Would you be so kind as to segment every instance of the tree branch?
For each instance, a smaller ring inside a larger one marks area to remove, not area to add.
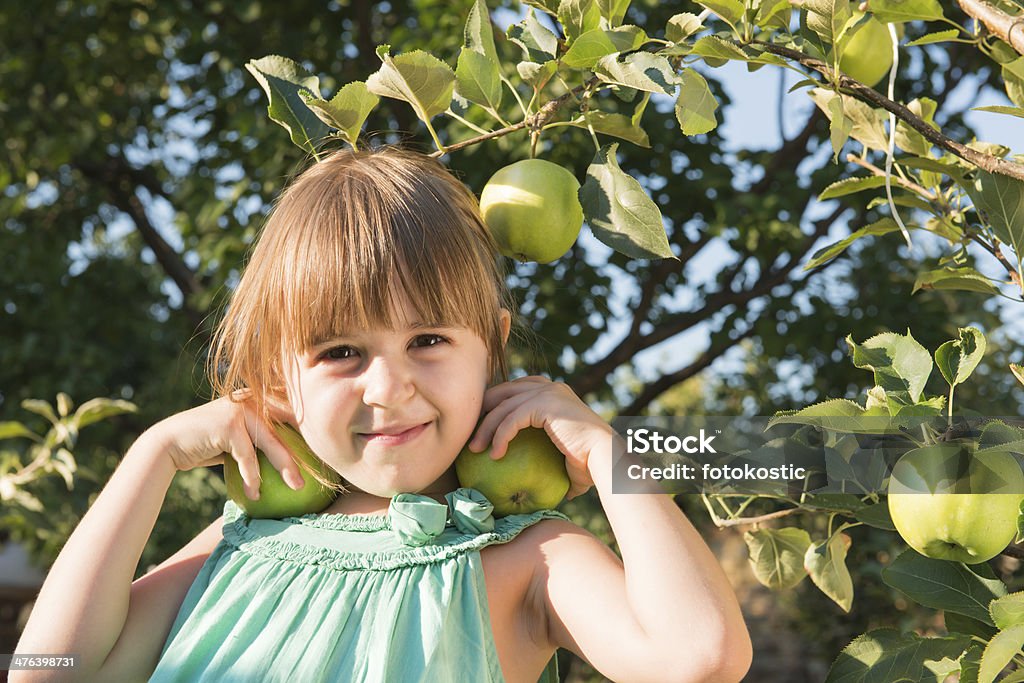
[[[103,184],[110,196],[114,205],[131,217],[144,243],[152,250],[157,261],[178,288],[183,297],[182,308],[196,328],[201,325],[203,317],[189,302],[189,298],[202,292],[204,288],[197,280],[195,274],[184,262],[180,256],[163,238],[148,217],[145,208],[135,192],[137,186],[145,187],[155,195],[163,193],[154,179],[144,178],[144,174],[133,168],[123,159],[111,158],[104,164],[100,165],[80,160],[74,164],[86,175],[96,178]]]
[[[691,363],[678,371],[661,376],[656,380],[645,385],[632,403],[620,412],[618,416],[626,416],[637,415],[654,400],[669,389],[691,378],[708,367],[718,358],[738,343],[754,334],[755,326],[751,324],[748,329],[735,338],[729,339],[727,343],[723,343],[709,348]]]
[[[760,279],[750,288],[742,291],[722,290],[707,298],[702,308],[679,314],[644,337],[626,337],[605,358],[588,367],[587,374],[569,384],[580,396],[593,390],[617,367],[631,358],[638,352],[670,338],[694,326],[728,305],[744,305],[757,298],[770,293],[773,288],[783,283],[818,239],[827,233],[828,229],[847,208],[839,206],[827,217],[816,222],[815,229],[793,253],[790,260],[781,268],[763,273]],[[753,334],[752,327],[725,346],[710,348],[690,365],[645,386],[633,401],[621,414],[634,415],[669,388],[695,375],[737,343]],[[815,270],[815,274],[828,267],[833,261]]]
[[[1008,15],[999,9],[982,0],[958,0],[958,4],[965,13],[971,17],[982,22],[991,33],[1012,46],[1019,54],[1024,55],[1024,17]]]
[[[838,76],[838,85],[857,99],[890,112],[913,128],[933,144],[944,149],[986,171],[1024,180],[1024,164],[1020,164],[974,150],[944,135],[900,103],[895,102],[857,81],[843,74],[837,74],[824,62],[793,49],[760,41],[752,41],[759,47],[770,53],[789,59],[821,73],[831,80]]]
[[[749,189],[751,193],[761,195],[768,191],[779,179],[776,174],[783,169],[795,170],[797,158],[805,155],[808,142],[815,131],[819,122],[825,117],[816,106],[812,111],[800,133],[786,142],[773,153],[770,162],[764,166],[764,176]]]

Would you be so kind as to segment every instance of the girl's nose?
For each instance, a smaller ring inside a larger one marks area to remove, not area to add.
[[[363,394],[363,402],[367,405],[374,405],[384,407],[392,407],[398,405],[412,397],[415,391],[411,374],[407,365],[401,362],[379,356],[371,359],[364,375],[365,380]]]

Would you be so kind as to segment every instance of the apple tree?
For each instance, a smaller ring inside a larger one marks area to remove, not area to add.
[[[703,11],[675,13],[664,25],[628,22],[629,0],[532,0],[522,19],[496,38],[487,4],[477,0],[467,15],[460,50],[438,55],[398,43],[377,46],[378,69],[326,93],[312,71],[285,56],[269,55],[246,64],[269,98],[268,114],[314,160],[331,145],[364,146],[363,123],[383,99],[408,104],[433,143],[435,156],[453,157],[512,138],[533,157],[583,154],[588,141],[592,147],[579,197],[591,234],[613,252],[609,259],[640,261],[650,270],[675,269],[693,245],[671,243],[654,185],[621,165],[624,146],[650,144],[644,123],[646,111],[671,106],[680,136],[706,135],[718,126],[718,98],[705,76],[706,68],[740,61],[753,71],[769,67],[796,70],[802,78],[792,90],[804,92],[827,120],[832,158],[859,170],[818,189],[818,201],[858,198],[884,215],[809,255],[800,265],[809,272],[831,263],[858,241],[892,235],[942,246],[938,262],[918,274],[912,291],[964,291],[1021,302],[1024,290],[1024,161],[999,144],[959,138],[936,123],[937,101],[924,95],[909,99],[895,87],[899,61],[943,42],[965,45],[991,59],[1011,105],[984,108],[999,115],[1024,118],[1024,38],[1014,30],[1024,19],[1015,3],[959,2],[971,21],[955,22],[936,0],[873,0],[864,8],[848,1],[720,0],[699,3]],[[864,633],[838,654],[827,680],[941,680],[955,673],[963,681],[1024,680],[1024,592],[1010,592],[985,563],[1002,550],[1019,558],[1024,552],[1007,544],[1024,539],[1017,527],[1023,493],[1016,490],[1001,521],[986,507],[947,543],[959,551],[945,553],[916,541],[882,571],[885,582],[915,602],[944,612],[947,635],[928,638],[886,627]],[[846,562],[853,527],[866,525],[916,539],[941,520],[894,514],[904,497],[884,497],[864,487],[865,494],[794,495],[757,516],[742,514],[762,502],[754,495],[739,501],[705,495],[707,511],[719,526],[745,526],[753,571],[762,582],[781,591],[807,578],[846,612],[852,608],[854,586]],[[908,332],[885,332],[861,341],[845,338],[855,366],[874,375],[862,402],[839,397],[778,414],[772,422],[825,430],[831,452],[840,453],[874,428],[858,428],[857,418],[884,417],[899,425],[912,418],[944,418],[953,430],[955,389],[970,377],[985,355],[986,337],[977,329],[965,326],[931,353]],[[1024,428],[995,421],[971,437],[974,455],[996,451],[1019,474]],[[926,423],[917,435],[899,434],[885,446],[905,463],[933,460],[947,434]],[[766,522],[799,513],[828,517],[826,536],[813,539],[804,528],[761,526]],[[947,385],[941,394],[924,390],[935,367]],[[968,505],[1002,498],[990,491],[973,491]],[[974,266],[978,255],[994,263],[1000,276]],[[587,131],[584,141],[563,135],[566,128]],[[1024,383],[1024,367],[1004,367]]]
[[[962,80],[1005,90],[1013,105],[989,116],[1020,114],[1020,58],[1013,3],[872,3],[866,15],[854,3],[537,1],[504,25],[513,7],[432,0],[340,3],[297,2],[51,2],[26,10],[0,10],[0,136],[0,210],[6,219],[0,228],[0,416],[45,437],[50,423],[39,414],[25,420],[22,400],[57,394],[130,398],[140,409],[90,427],[76,443],[73,491],[58,470],[21,485],[46,508],[35,514],[5,500],[12,524],[45,562],[53,555],[130,440],[155,419],[193,403],[204,389],[192,367],[201,364],[209,321],[281,179],[321,148],[382,139],[432,147],[477,192],[497,169],[534,155],[568,168],[587,188],[585,236],[554,264],[512,263],[509,278],[538,344],[516,351],[515,365],[557,376],[611,415],[667,414],[680,405],[728,414],[794,409],[842,396],[869,410],[865,370],[846,360],[847,334],[863,346],[876,334],[911,326],[919,345],[934,351],[972,325],[986,330],[987,350],[970,381],[955,384],[958,405],[1018,412],[1021,398],[1007,364],[1013,347],[993,332],[1000,320],[988,304],[998,295],[1015,296],[1016,218],[998,221],[1008,163],[998,146],[974,143],[960,103],[951,95]],[[839,551],[849,537],[848,560],[879,537],[899,541],[880,513],[863,523],[861,507],[884,513],[876,503],[709,499],[714,523],[758,533],[799,518],[826,560],[809,573],[797,552],[779,553],[789,577],[813,580],[826,568],[843,584]],[[814,99],[813,112],[784,121],[775,147],[731,150],[719,123],[728,118],[728,96],[714,68],[732,62],[774,84],[783,68],[803,80],[788,99]],[[164,558],[216,514],[224,489],[217,478],[198,471],[169,496],[170,520],[145,557]],[[867,84],[891,62],[886,54],[862,54],[864,36],[896,26],[895,83]],[[35,462],[31,438],[4,440],[11,474]],[[859,644],[914,659],[904,634],[885,632]],[[935,603],[963,635],[972,625],[988,643],[1006,619],[984,628]],[[932,371],[930,388],[916,397],[933,411],[951,392]],[[636,362],[668,345],[688,349],[651,372]],[[902,250],[901,220],[913,242],[941,255],[923,260]],[[286,134],[260,111],[268,90],[279,119]],[[691,353],[687,338],[709,330],[710,344]],[[695,382],[714,397],[705,404],[690,395]],[[710,277],[698,278],[701,264],[723,263]],[[900,401],[899,388],[887,388],[886,403]],[[896,129],[890,174],[888,132]],[[718,361],[741,358],[739,371]],[[866,658],[853,651],[848,667]]]

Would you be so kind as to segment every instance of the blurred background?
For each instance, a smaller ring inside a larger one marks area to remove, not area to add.
[[[46,474],[0,487],[0,652],[10,652],[46,568],[135,437],[152,423],[211,397],[202,373],[208,336],[244,261],[247,248],[281,187],[307,160],[267,116],[265,95],[243,64],[271,53],[291,57],[319,75],[326,95],[377,70],[376,45],[389,42],[396,53],[422,48],[454,64],[469,6],[465,0],[232,1],[1,1],[0,6],[0,409],[0,476],[21,470],[44,447],[54,456]],[[833,163],[827,120],[802,92],[786,93],[799,77],[772,66],[753,73],[736,65],[702,70],[722,103],[719,128],[707,135],[682,137],[669,101],[653,100],[643,118],[651,146],[620,145],[620,166],[644,184],[660,207],[677,261],[637,261],[613,252],[585,232],[570,254],[550,265],[508,263],[510,284],[533,342],[513,349],[515,374],[542,372],[567,382],[603,415],[761,415],[862,392],[870,377],[850,364],[844,338],[909,329],[928,350],[955,336],[957,327],[977,325],[989,339],[980,382],[957,387],[958,402],[990,415],[1017,415],[1024,395],[1005,367],[1021,360],[1022,305],[971,292],[923,291],[911,296],[916,274],[940,257],[939,244],[921,238],[910,253],[898,233],[856,243],[844,256],[807,273],[802,266],[817,249],[886,214],[862,201],[816,200],[820,191],[855,167]],[[771,593],[752,577],[740,531],[715,529],[698,499],[677,499],[717,552],[739,592],[756,643],[750,681],[821,681],[838,651],[865,629],[887,625],[928,631],[934,614],[915,611],[878,578],[896,538],[865,526],[855,529],[849,564],[857,567],[855,608],[847,615],[806,581],[786,593]],[[938,102],[937,122],[956,140],[979,138],[1024,152],[1024,134],[1015,119],[967,110],[980,105],[1005,104],[992,63],[972,47],[954,43],[907,50],[895,90],[904,101],[927,95]],[[138,571],[158,563],[219,515],[226,494],[218,470],[178,474]],[[525,133],[457,152],[445,160],[477,194],[493,171],[530,153]],[[429,149],[429,137],[406,105],[385,100],[366,125],[372,139]],[[593,149],[587,131],[561,127],[543,141],[540,155],[584,176]],[[673,14],[702,11],[691,1],[634,0],[626,19],[656,35]],[[565,506],[568,515],[615,545],[592,493]],[[519,48],[499,38],[524,8],[490,3],[502,53],[513,64]],[[602,680],[583,663],[562,652],[567,680]],[[442,139],[463,139],[473,132],[438,119]],[[92,405],[68,433],[66,417],[94,397],[111,401]],[[925,30],[909,24],[907,41]]]

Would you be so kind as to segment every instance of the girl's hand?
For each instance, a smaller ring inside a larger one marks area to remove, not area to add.
[[[261,449],[292,489],[301,489],[303,480],[289,450],[278,439],[272,427],[257,414],[254,402],[246,392],[237,392],[234,400],[224,397],[171,416],[152,426],[145,434],[146,438],[157,439],[163,452],[170,458],[176,469],[180,471],[223,463],[226,456],[237,460],[247,496],[254,500],[259,498],[260,479],[256,448]],[[291,416],[285,408],[271,403],[272,418],[287,423]]]
[[[588,468],[589,454],[594,446],[612,439],[615,431],[588,406],[565,383],[552,381],[542,376],[528,376],[494,386],[486,390],[483,400],[484,417],[469,443],[470,449],[478,453],[491,444],[491,458],[496,459],[504,456],[508,444],[521,429],[530,427],[543,428],[557,448],[564,454],[571,485],[567,496],[571,499],[587,491],[595,483]]]

